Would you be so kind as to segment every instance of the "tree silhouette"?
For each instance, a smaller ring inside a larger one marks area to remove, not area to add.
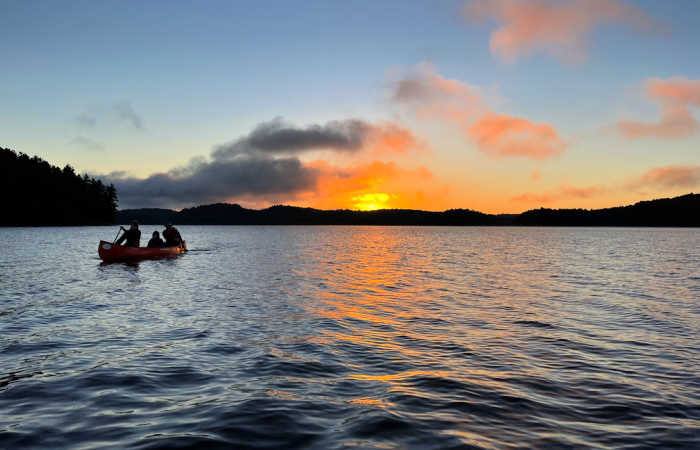
[[[23,153],[0,147],[0,194],[2,202],[0,206],[4,213],[0,217],[0,226],[45,225],[93,225],[113,223],[117,206],[117,193],[113,185],[105,186],[101,181],[85,175],[81,176],[76,173],[73,167],[66,165],[63,169],[52,165],[37,156],[31,157]]]

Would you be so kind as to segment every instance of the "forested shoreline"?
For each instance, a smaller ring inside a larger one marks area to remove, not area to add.
[[[0,217],[0,226],[29,226],[102,225],[114,223],[117,206],[117,192],[113,185],[106,185],[100,180],[85,175],[80,176],[69,164],[62,168],[55,166],[36,156],[30,157],[29,155],[6,148],[0,148],[0,188],[3,213]]]
[[[700,227],[700,195],[692,193],[677,197],[638,202],[632,205],[594,210],[576,209],[536,209],[517,214],[492,215],[466,209],[454,209],[441,212],[391,209],[373,211],[327,210],[278,205],[259,210],[243,208],[239,205],[220,203],[186,208],[180,211],[156,208],[117,210],[118,200],[116,188],[88,175],[79,175],[69,164],[62,168],[55,166],[40,158],[0,147],[0,187],[3,213],[0,217],[0,226],[107,225],[125,223],[133,219],[145,224],[164,224],[170,222],[177,224],[226,225],[427,225],[450,226],[487,225],[554,226],[665,226]]]
[[[593,210],[577,209],[537,209],[518,214],[488,214],[466,209],[454,209],[441,212],[414,210],[387,209],[374,211],[324,210],[280,205],[258,210],[244,208],[239,205],[222,203],[186,208],[180,211],[153,208],[122,210],[117,212],[117,223],[126,223],[133,219],[141,223],[162,225],[169,222],[186,225],[401,225],[424,226],[596,226],[665,227],[700,227],[700,194],[690,194],[677,197],[638,202],[632,205]]]

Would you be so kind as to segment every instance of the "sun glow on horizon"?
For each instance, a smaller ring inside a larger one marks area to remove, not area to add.
[[[381,209],[385,209],[389,207],[389,200],[396,197],[395,195],[391,195],[384,193],[368,193],[352,197],[353,205],[357,210],[368,211]]]

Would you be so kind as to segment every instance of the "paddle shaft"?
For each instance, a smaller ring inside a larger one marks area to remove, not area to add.
[[[121,226],[119,230],[118,231],[118,232],[113,241],[113,244],[115,244],[122,230],[122,227]]]

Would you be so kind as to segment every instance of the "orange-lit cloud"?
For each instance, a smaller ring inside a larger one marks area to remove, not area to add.
[[[561,193],[564,197],[583,198],[589,198],[597,196],[606,193],[607,189],[597,186],[593,186],[581,188],[574,187],[574,186],[565,185],[559,188]]]
[[[568,199],[590,199],[607,193],[609,189],[598,186],[592,186],[580,188],[568,185],[561,185],[558,189],[548,192],[538,194],[529,192],[512,197],[511,200],[516,202],[540,204],[550,203]]]
[[[671,166],[660,167],[651,169],[630,183],[630,186],[635,187],[647,186],[665,188],[691,188],[700,185],[700,166],[694,165],[675,165]]]
[[[647,81],[646,86],[650,96],[654,98],[660,99],[671,103],[692,105],[700,108],[700,80],[691,80],[681,77],[676,77],[665,80],[659,79],[654,79]]]
[[[700,186],[700,165],[672,165],[661,167],[653,168],[640,175],[628,180],[620,180],[607,186],[599,186],[577,187],[566,184],[562,185],[555,189],[537,193],[528,192],[511,197],[511,201],[535,205],[540,204],[559,203],[569,200],[594,200],[596,204],[603,198],[608,198],[609,193],[617,196],[640,195],[640,189],[644,190],[643,195],[651,195],[646,190],[659,193],[671,189],[690,189]]]
[[[468,133],[476,142],[478,147],[482,152],[494,156],[523,156],[537,159],[546,158],[561,154],[566,146],[552,126],[548,124],[535,124],[525,119],[499,114],[489,113],[468,128]]]
[[[458,117],[464,116],[462,110],[468,110],[476,113],[488,109],[483,103],[482,97],[479,88],[462,81],[445,78],[438,74],[432,64],[424,62],[414,67],[410,75],[399,80],[394,88],[393,100],[399,103],[410,104],[416,107],[432,107],[439,116],[449,115],[448,111],[452,108],[459,112]]]
[[[374,156],[390,155],[403,155],[413,151],[424,151],[428,150],[428,146],[426,142],[407,129],[391,122],[384,122],[377,125],[371,125],[366,141],[362,148]]]
[[[490,51],[506,62],[513,63],[519,58],[538,51],[545,52],[570,62],[582,60],[585,56],[587,35],[595,28],[604,24],[624,24],[640,29],[650,29],[655,24],[641,9],[633,5],[616,0],[579,0],[563,1],[541,0],[475,0],[465,2],[463,9],[464,16],[471,21],[496,20],[501,26],[490,35]]]
[[[632,139],[649,137],[673,139],[686,137],[696,132],[700,126],[688,107],[700,107],[700,80],[689,80],[685,78],[677,77],[664,80],[658,79],[648,80],[645,84],[645,90],[648,97],[653,101],[660,103],[661,115],[659,122],[654,123],[623,120],[617,123],[619,131],[628,138]]]
[[[539,194],[527,192],[516,196],[511,197],[511,200],[517,202],[529,203],[542,204],[550,203],[561,198],[555,194],[549,194],[545,193],[543,194]]]
[[[489,156],[496,157],[522,157],[541,159],[555,156],[563,153],[567,145],[553,126],[545,123],[534,123],[524,118],[493,112],[482,98],[479,88],[460,81],[442,78],[430,64],[420,64],[411,75],[399,81],[394,92],[393,101],[410,106],[421,119],[446,121],[458,126],[480,151]]]

